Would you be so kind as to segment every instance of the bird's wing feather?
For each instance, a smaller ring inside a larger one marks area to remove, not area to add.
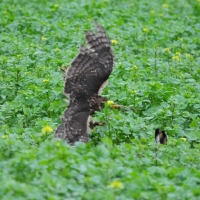
[[[107,80],[113,68],[114,57],[112,52],[111,47],[110,41],[105,32],[102,26],[99,25],[95,22],[97,33],[95,33],[92,31],[88,31],[85,36],[87,46],[85,48],[82,44],[79,49],[79,54],[75,57],[70,66],[65,73],[65,82],[64,91],[65,95],[70,98],[70,103],[68,107],[65,112],[63,119],[63,123],[59,126],[55,133],[55,137],[61,138],[67,140],[71,144],[77,141],[88,142],[87,130],[88,120],[90,113],[90,102],[92,97],[97,96],[101,88]]]
[[[79,49],[79,53],[72,62],[69,69],[66,72],[65,84],[64,93],[68,96],[76,92],[80,92],[82,90],[88,91],[86,95],[91,95],[97,94],[99,90],[102,85],[108,78],[113,69],[114,57],[112,52],[111,47],[110,41],[105,32],[103,28],[95,22],[97,30],[97,34],[92,31],[88,31],[85,36],[87,47],[81,45]]]
[[[57,129],[55,133],[55,137],[67,140],[69,144],[72,144],[77,141],[87,142],[88,141],[87,132],[88,122],[88,118],[90,113],[89,108],[89,106],[86,101],[86,103],[85,105],[78,103],[76,103],[72,102],[66,110],[64,114],[63,121],[63,122]]]

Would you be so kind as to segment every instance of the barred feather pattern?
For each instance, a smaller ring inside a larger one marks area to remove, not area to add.
[[[103,108],[104,104],[107,100],[105,97],[101,97],[100,94],[106,83],[113,69],[114,61],[114,56],[111,48],[111,44],[110,40],[107,36],[103,27],[98,24],[99,23],[94,22],[96,27],[97,32],[90,30],[85,35],[86,46],[80,45],[79,53],[74,59],[71,63],[69,68],[65,71],[65,75],[64,94],[70,99],[69,104],[67,108],[64,113],[63,120],[62,124],[58,126],[58,127],[55,133],[55,137],[67,140],[69,144],[73,144],[78,141],[83,142],[88,142],[88,126],[91,122],[90,121],[90,117],[94,112]]]

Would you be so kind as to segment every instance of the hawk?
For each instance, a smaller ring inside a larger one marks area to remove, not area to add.
[[[166,131],[161,131],[157,128],[155,131],[155,139],[157,143],[163,144],[167,144],[167,138],[168,140],[167,135],[165,132]]]
[[[71,63],[69,68],[65,72],[65,76],[64,93],[69,99],[69,104],[67,108],[64,113],[63,120],[62,124],[58,126],[58,127],[55,133],[55,137],[67,140],[70,145],[78,141],[83,142],[88,142],[88,127],[92,128],[98,124],[96,121],[95,123],[91,120],[91,116],[94,112],[103,108],[107,98],[100,96],[100,93],[107,83],[107,81],[113,69],[114,61],[114,56],[111,47],[111,43],[105,32],[104,28],[95,22],[97,32],[90,30],[85,34],[86,47],[80,44],[79,53],[74,59]]]

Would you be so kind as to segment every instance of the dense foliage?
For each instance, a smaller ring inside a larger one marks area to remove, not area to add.
[[[0,200],[46,199],[50,200],[65,199],[141,199],[167,199],[180,200],[187,199],[194,200],[200,198],[200,70],[200,0],[154,0],[150,1],[114,0],[51,0],[35,1],[1,0],[0,8],[0,107]],[[62,75],[58,68],[64,65],[68,66],[78,52],[78,47],[84,40],[84,32],[95,27],[91,21],[95,20],[105,28],[112,41],[115,58],[115,67],[103,95],[125,108],[115,109],[108,103],[104,109],[95,115],[95,120],[106,122],[105,126],[96,128],[91,134],[91,142],[87,144],[80,143],[75,146],[69,146],[63,141],[53,139],[53,132],[61,121],[61,117],[67,104],[64,100]],[[168,145],[159,145],[154,143],[154,130],[159,127],[168,133]]]

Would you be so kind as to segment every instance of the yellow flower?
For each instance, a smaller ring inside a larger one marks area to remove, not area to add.
[[[120,61],[119,66],[120,67],[122,67],[122,63]]]
[[[169,52],[171,50],[169,48],[165,48],[164,51],[165,52]]]
[[[132,93],[135,94],[136,94],[137,91],[136,90],[132,90]]]
[[[53,130],[50,126],[46,125],[47,126],[43,127],[42,132],[44,133],[48,133],[53,132]]]
[[[176,61],[180,61],[180,60],[179,56],[173,56],[173,58],[172,59]]]
[[[181,140],[186,141],[188,139],[184,138],[180,138]]]
[[[110,100],[109,100],[106,102],[108,106],[113,106],[114,104],[114,102]]]
[[[123,189],[124,187],[124,186],[122,182],[115,180],[117,181],[113,181],[109,186],[112,188],[114,188]]]
[[[3,134],[2,139],[7,139],[8,137],[7,133],[6,135],[4,135]]]
[[[151,14],[155,14],[155,10],[151,10],[150,12]]]
[[[147,33],[149,31],[148,28],[143,28],[143,32]]]
[[[56,53],[57,52],[61,50],[58,48],[55,49]]]
[[[168,8],[170,6],[167,4],[162,4],[163,9],[164,8]]]
[[[176,52],[175,55],[178,56],[180,55],[180,52]]]
[[[193,59],[193,56],[190,54],[186,54],[186,55],[188,58]]]
[[[22,56],[19,54],[15,56],[19,57],[18,58]]]
[[[43,82],[45,83],[49,82],[49,79],[44,79]]]
[[[178,40],[182,41],[183,39],[182,38],[178,38]]]
[[[53,8],[51,8],[51,11],[55,11],[55,9]]]
[[[57,4],[55,4],[54,7],[57,8],[60,6]]]
[[[138,68],[135,64],[132,68],[135,70],[139,69]]]
[[[116,40],[111,40],[111,43],[115,45],[119,42]]]
[[[60,142],[58,140],[56,143],[57,148],[59,145],[60,147]]]
[[[47,39],[48,38],[42,37],[42,41],[46,41]]]

